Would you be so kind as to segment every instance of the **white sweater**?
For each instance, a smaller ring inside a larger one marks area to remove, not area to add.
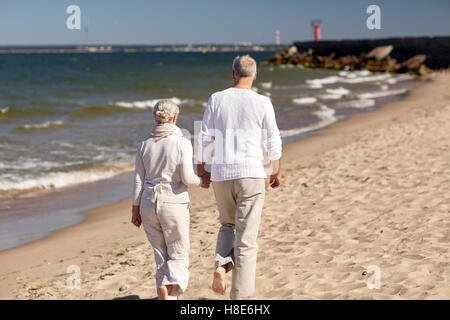
[[[192,161],[193,152],[191,142],[181,136],[181,130],[178,134],[174,134],[160,140],[150,137],[142,141],[140,145],[136,156],[133,195],[133,205],[140,205],[141,201],[141,197],[155,199],[155,193],[158,193],[159,201],[177,203],[189,203],[189,196],[187,190],[187,185],[201,185],[201,179],[194,173]]]
[[[200,162],[211,163],[211,181],[222,181],[243,178],[267,178],[263,164],[264,152],[267,152],[269,160],[278,160],[282,154],[282,143],[279,130],[276,123],[274,109],[270,99],[249,89],[230,88],[214,93],[209,99],[203,118],[199,139],[199,150],[197,157]]]

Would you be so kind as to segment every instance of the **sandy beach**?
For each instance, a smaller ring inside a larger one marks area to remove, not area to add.
[[[375,112],[356,115],[345,121],[336,123],[314,136],[283,147],[283,186],[275,191],[268,187],[258,241],[259,247],[255,299],[450,299],[450,196],[450,76],[441,73],[430,75],[433,81],[413,90],[407,99],[387,105]],[[86,212],[87,219],[80,224],[60,230],[45,238],[16,248],[0,252],[0,299],[152,299],[156,297],[153,253],[142,229],[138,229],[130,223],[131,199]],[[221,297],[210,290],[216,236],[219,225],[212,189],[191,189],[191,278],[188,289],[181,299],[228,299],[228,293]],[[79,266],[81,273],[81,289],[68,290],[66,283],[70,275],[66,269],[72,265]],[[369,266],[378,266],[381,277],[380,289],[368,289]]]

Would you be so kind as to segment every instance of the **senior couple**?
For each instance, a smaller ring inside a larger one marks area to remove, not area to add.
[[[169,100],[160,100],[153,109],[155,124],[149,137],[141,142],[136,156],[133,194],[132,223],[139,228],[142,224],[153,250],[156,266],[156,284],[159,300],[176,300],[187,288],[189,277],[189,197],[186,186],[200,186],[207,189],[212,184],[219,212],[220,228],[218,232],[211,289],[216,293],[226,294],[226,274],[232,270],[231,299],[246,299],[254,294],[257,253],[257,238],[265,194],[265,181],[267,177],[263,162],[265,151],[271,164],[269,185],[274,188],[281,186],[281,139],[275,118],[274,109],[270,99],[251,90],[253,82],[256,78],[256,62],[249,55],[235,57],[232,68],[233,87],[212,94],[205,109],[199,136],[199,151],[197,155],[197,175],[192,167],[193,149],[190,141],[183,137],[181,131],[176,125],[179,110],[178,106]],[[211,163],[211,172],[206,171],[205,163]]]

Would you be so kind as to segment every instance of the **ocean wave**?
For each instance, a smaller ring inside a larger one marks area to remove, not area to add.
[[[340,88],[330,89],[326,89],[326,93],[324,94],[319,95],[319,98],[323,100],[336,100],[340,99],[344,96],[349,94],[350,92],[351,91],[343,87],[338,87]]]
[[[324,86],[321,83],[317,82],[311,82],[308,84],[308,88],[313,89],[320,89]]]
[[[338,72],[339,76],[334,75],[323,78],[319,78],[306,80],[306,82],[309,88],[321,88],[322,86],[327,84],[342,83],[352,84],[368,82],[381,81],[391,78],[391,74],[387,73],[377,74],[373,75],[370,71],[361,70],[363,71],[356,71],[352,72],[348,71],[344,71]]]
[[[296,67],[292,64],[281,64],[277,66],[280,67],[282,69],[290,69]]]
[[[49,169],[59,167],[63,166],[62,165],[61,163],[50,161],[44,161],[41,159],[28,159],[26,160],[22,159],[18,159],[18,161],[8,162],[0,162],[0,169],[9,170],[27,170],[34,169],[32,170],[41,169]]]
[[[337,74],[339,74],[339,76],[352,78],[356,77],[367,76],[371,75],[371,72],[367,70],[363,69],[365,70],[347,71],[341,71]]]
[[[163,99],[148,99],[150,100],[137,101],[133,101],[129,102],[123,101],[113,102],[109,104],[112,105],[119,107],[126,108],[131,108],[144,109],[153,108],[156,104],[159,101]],[[194,105],[199,105],[206,106],[207,102],[190,99],[181,99],[177,97],[173,97],[171,98],[166,98],[169,100],[180,106],[187,105],[193,106]]]
[[[22,109],[11,106],[7,106],[3,108],[0,108],[0,118],[3,117],[7,118],[20,117],[29,117],[34,115],[38,116],[55,115],[62,114],[59,112],[54,110],[42,109]]]
[[[70,116],[75,117],[84,117],[100,115],[105,115],[126,112],[130,109],[116,106],[111,106],[109,107],[88,107],[82,108],[71,113]]]
[[[343,95],[347,95],[351,92],[350,91],[349,89],[343,87],[339,87],[339,88],[330,89],[326,89],[326,92],[330,94],[340,95],[343,96]]]
[[[408,89],[404,88],[400,88],[402,89],[386,90],[380,91],[368,92],[360,94],[358,94],[358,98],[363,99],[371,99],[389,96],[403,94],[408,92]]]
[[[327,84],[333,84],[338,82],[341,78],[337,76],[328,76],[330,77],[312,79],[306,80],[306,82],[311,88],[311,86],[318,87],[322,87],[322,85]]]
[[[300,98],[296,98],[292,100],[294,103],[299,104],[312,104],[316,102],[317,102],[317,98],[313,97],[304,97]]]
[[[36,124],[26,124],[22,126],[19,127],[19,129],[25,129],[29,130],[36,129],[45,129],[55,127],[65,126],[65,122],[61,120],[56,120],[58,121],[46,121],[42,123]]]
[[[10,194],[21,192],[43,190],[59,188],[77,185],[79,184],[93,182],[113,177],[123,172],[131,170],[131,166],[127,167],[118,167],[112,166],[110,167],[102,167],[95,169],[83,170],[68,172],[54,172],[31,178],[16,177],[16,179],[4,178],[0,178],[0,191]]]
[[[401,74],[403,75],[399,75],[393,78],[387,79],[386,82],[390,84],[395,84],[399,82],[410,80],[414,79],[414,76],[407,74]]]
[[[313,125],[305,127],[294,129],[284,130],[280,130],[280,133],[283,138],[289,137],[316,130],[326,127],[337,121],[335,114],[335,110],[328,107],[324,105],[321,105],[319,110],[312,112],[319,118],[319,122]]]
[[[359,99],[357,100],[351,100],[343,101],[339,102],[338,106],[342,107],[357,108],[366,108],[375,106],[375,100],[371,99]]]
[[[318,96],[320,97],[319,98],[323,100],[337,100],[341,98],[342,96],[343,95],[335,94],[322,94]]]
[[[263,82],[260,84],[262,88],[269,89],[272,87],[272,82]]]

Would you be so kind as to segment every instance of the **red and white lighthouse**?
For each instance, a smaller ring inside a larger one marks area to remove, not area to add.
[[[321,20],[317,19],[315,19],[311,21],[311,25],[314,31],[315,42],[316,41],[320,41],[321,39],[321,32],[320,34],[321,28],[321,24],[322,24]]]

